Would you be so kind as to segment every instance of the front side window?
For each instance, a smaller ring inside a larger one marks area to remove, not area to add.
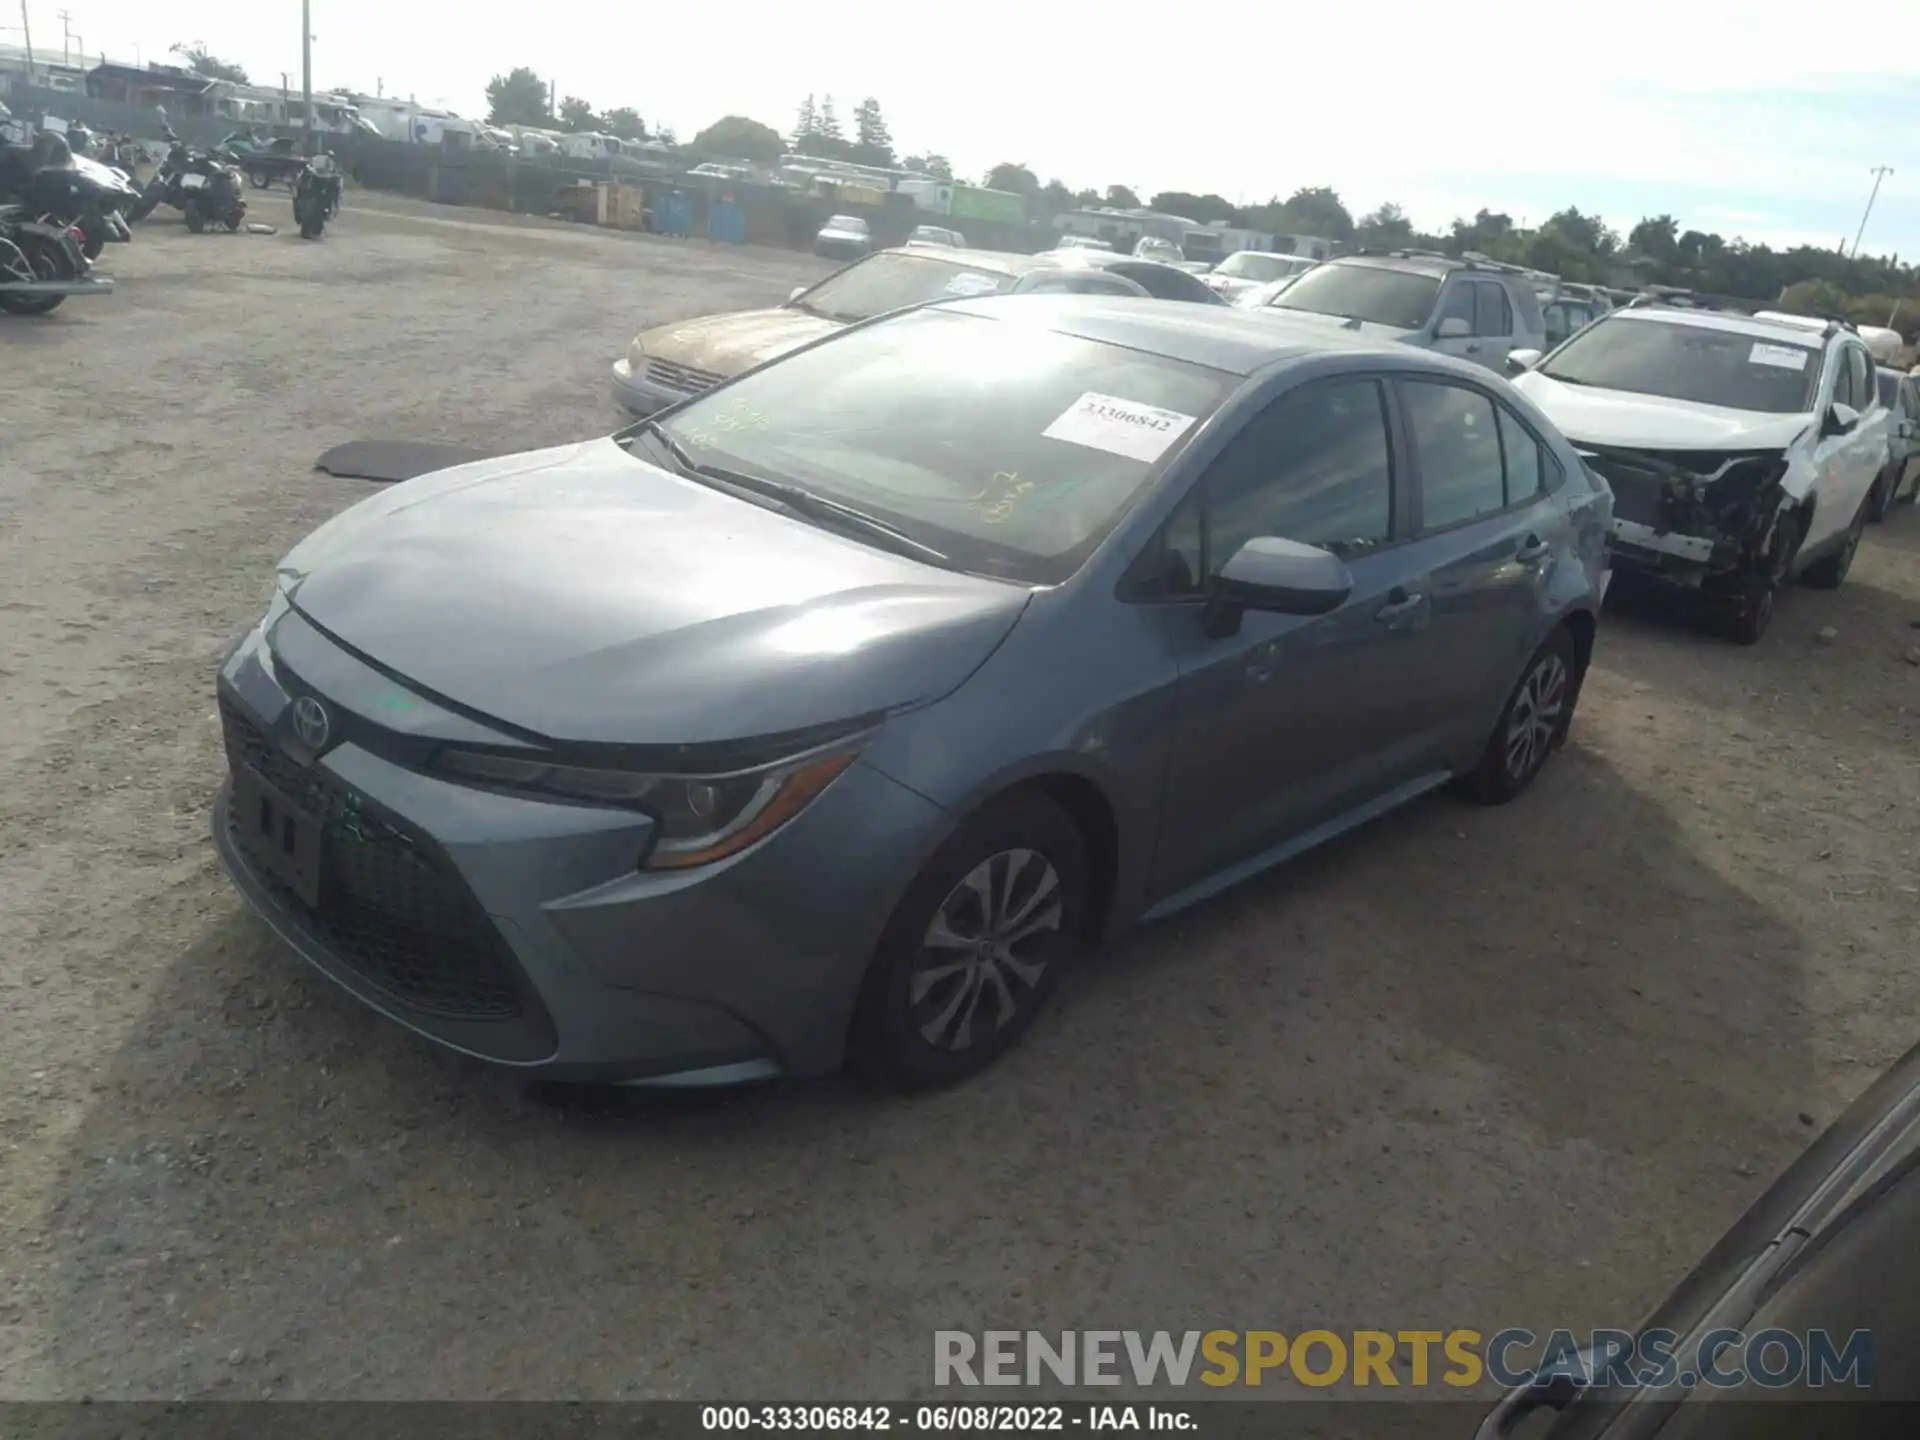
[[[863,259],[823,281],[793,301],[795,307],[848,325],[905,307],[945,299],[990,293],[1011,288],[1012,277],[1000,272],[973,267],[934,253],[887,251]]]
[[[1503,460],[1493,401],[1483,393],[1462,386],[1426,381],[1409,381],[1402,384],[1410,441],[1419,460],[1424,529],[1437,530],[1503,510],[1507,503]],[[1535,455],[1536,486],[1539,461]]]
[[[1761,335],[1623,311],[1610,313],[1577,334],[1533,372],[1568,384],[1641,394],[1762,413],[1795,414],[1812,411],[1820,367],[1820,349],[1789,334]]]
[[[1425,327],[1442,285],[1437,276],[1364,263],[1333,262],[1306,271],[1273,301],[1275,308],[1338,316],[1405,330],[1416,330]]]
[[[1313,383],[1283,395],[1236,435],[1136,562],[1129,577],[1135,594],[1140,599],[1171,599],[1204,594],[1219,571],[1248,540],[1269,535],[1319,545],[1345,557],[1364,553],[1392,539],[1393,477],[1383,389],[1376,380],[1351,379]]]
[[[1452,318],[1464,321],[1468,327],[1468,333],[1472,333],[1475,322],[1475,305],[1474,292],[1477,287],[1465,282],[1458,282],[1448,290],[1437,318],[1440,323]]]
[[[1056,332],[1029,322],[1016,305],[1001,319],[938,307],[911,311],[808,348],[716,388],[657,422],[695,466],[798,487],[877,518],[943,554],[954,568],[1036,584],[1055,584],[1071,575],[1160,473],[1178,447],[1240,381],[1210,368]],[[628,444],[653,460],[655,442],[643,429]]]

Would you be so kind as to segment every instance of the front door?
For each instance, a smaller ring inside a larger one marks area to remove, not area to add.
[[[1803,559],[1831,550],[1851,526],[1885,463],[1885,449],[1892,417],[1878,403],[1871,359],[1863,344],[1844,343],[1834,351],[1829,376],[1823,378],[1823,393],[1828,403],[1847,404],[1860,414],[1855,426],[1845,434],[1823,435],[1815,443],[1813,462],[1817,479],[1813,518],[1803,542]],[[1823,421],[1828,405],[1822,404]]]
[[[1387,386],[1371,377],[1318,381],[1289,392],[1249,423],[1214,463],[1164,533],[1179,555],[1172,570],[1196,578],[1183,616],[1170,616],[1180,672],[1178,712],[1153,888],[1163,898],[1385,794],[1419,771],[1420,732],[1433,722],[1431,699],[1403,681],[1431,641],[1423,577],[1399,535]],[[1271,534],[1324,546],[1346,558],[1355,586],[1341,608],[1317,618],[1245,611],[1235,634],[1209,637],[1200,620],[1209,580],[1247,540]]]

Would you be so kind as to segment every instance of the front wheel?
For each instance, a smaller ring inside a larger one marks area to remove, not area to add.
[[[1867,519],[1869,523],[1882,523],[1892,503],[1892,496],[1899,478],[1899,466],[1890,466],[1877,480],[1868,497]]]
[[[901,1088],[924,1088],[957,1082],[985,1069],[1029,1030],[1076,950],[1086,927],[1089,875],[1086,845],[1076,824],[1060,807],[1039,793],[1015,792],[981,809],[942,844],[906,891],[884,931],[857,1005],[849,1046],[849,1062],[863,1077]]]
[[[195,234],[203,233],[207,225],[207,216],[198,199],[187,201],[183,208],[183,216],[184,222],[189,231]]]
[[[1564,627],[1556,629],[1533,655],[1508,700],[1475,768],[1460,778],[1457,788],[1466,798],[1486,805],[1503,804],[1519,796],[1533,781],[1568,732],[1579,691],[1578,656],[1572,635]]]
[[[255,188],[264,190],[270,187],[272,178],[270,173],[265,168],[256,168],[249,173],[249,181]]]

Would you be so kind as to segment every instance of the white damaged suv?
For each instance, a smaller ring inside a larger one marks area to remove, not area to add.
[[[1746,644],[1757,643],[1772,618],[1777,589],[1791,579],[1829,590],[1844,582],[1885,474],[1892,414],[1879,398],[1874,361],[1856,329],[1846,322],[1787,321],[1637,303],[1600,317],[1545,356],[1514,352],[1515,386],[1548,416],[1615,493],[1612,553],[1616,571],[1697,592],[1711,603],[1727,637]]]

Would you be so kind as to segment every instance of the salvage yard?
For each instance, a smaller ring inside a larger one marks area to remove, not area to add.
[[[119,290],[0,328],[0,716],[0,1235],[0,1396],[896,1398],[928,1392],[936,1328],[1408,1328],[1631,1325],[1791,1158],[1920,1031],[1920,510],[1900,506],[1873,531],[1842,591],[1790,591],[1766,640],[1746,650],[1651,613],[1610,613],[1569,748],[1519,802],[1491,811],[1433,798],[1122,944],[1082,968],[1026,1045],[974,1083],[926,1098],[877,1099],[840,1080],[689,1099],[530,1096],[502,1075],[440,1055],[330,987],[245,912],[215,860],[206,816],[223,768],[211,683],[223,646],[263,608],[278,555],[369,487],[312,472],[314,456],[348,438],[417,438],[526,449],[611,430],[607,367],[643,325],[777,301],[829,267],[804,255],[624,236],[357,195],[321,244],[295,238],[280,194],[248,197],[281,235],[194,235],[162,218],[102,259]]]

